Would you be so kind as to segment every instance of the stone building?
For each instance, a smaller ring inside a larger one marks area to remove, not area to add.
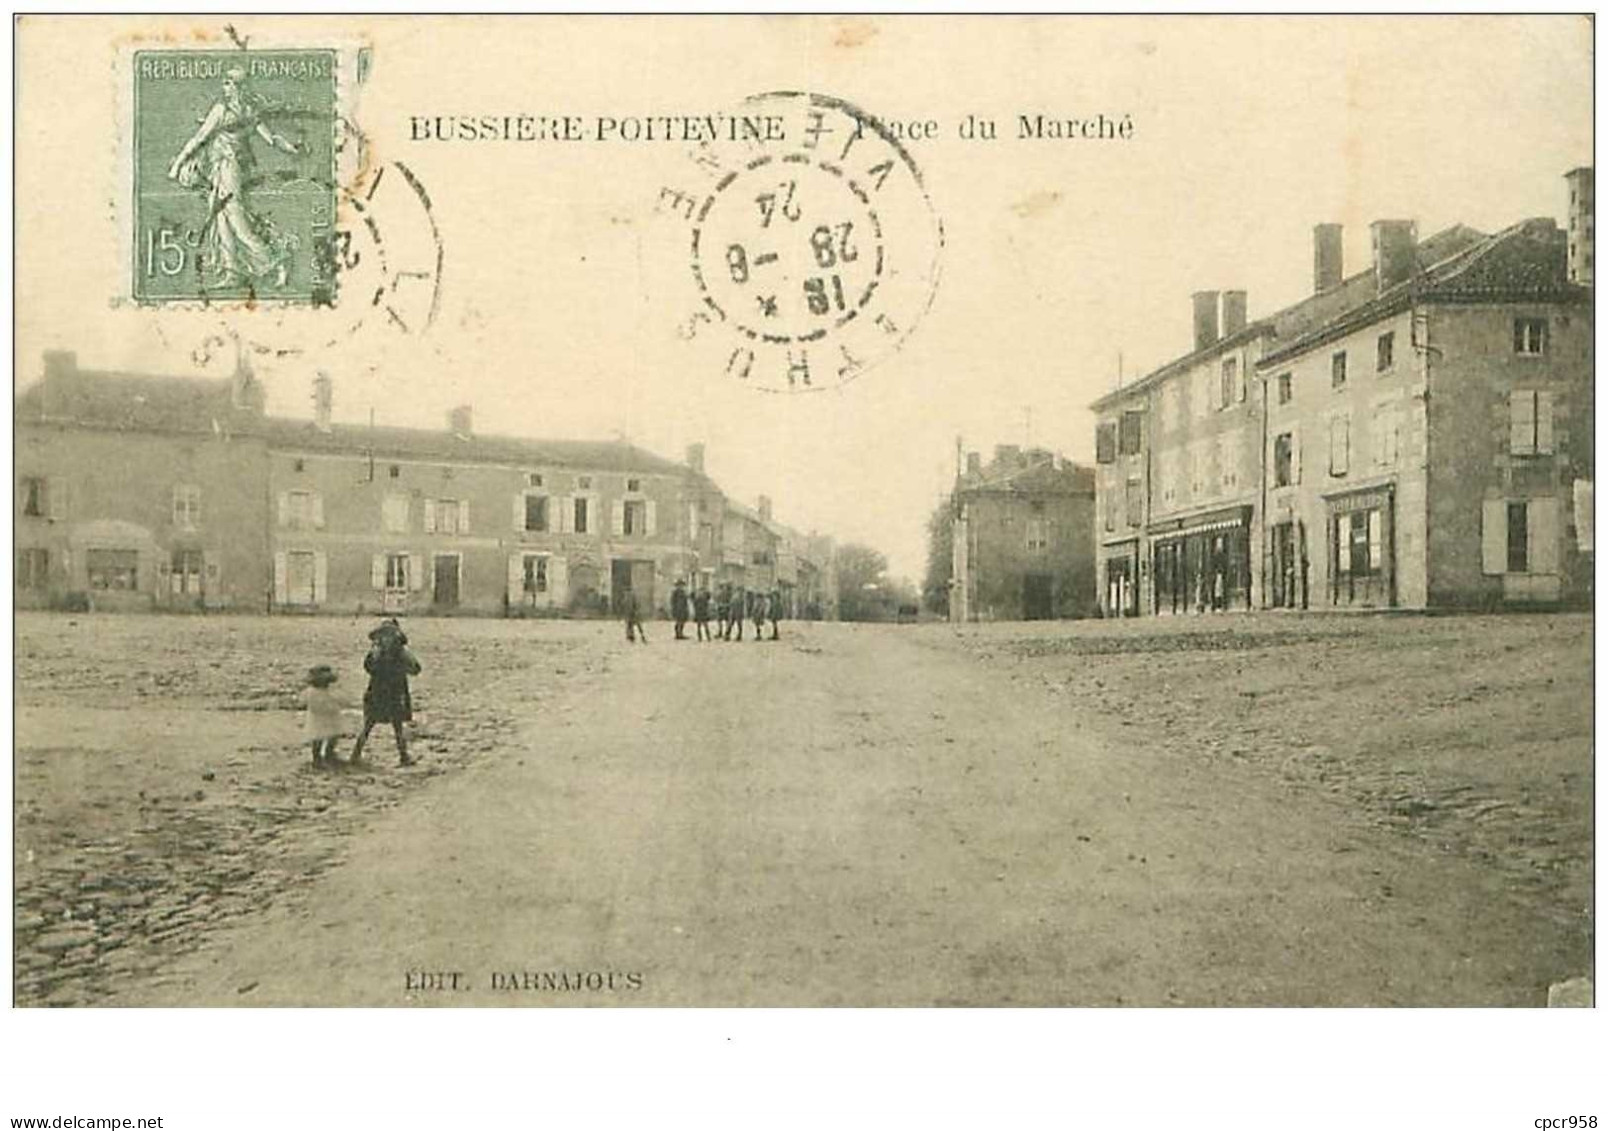
[[[1490,236],[1458,224],[1420,243],[1410,220],[1372,224],[1372,261],[1365,271],[1344,275],[1339,225],[1315,228],[1313,296],[1241,328],[1238,298],[1219,338],[1209,316],[1210,296],[1196,296],[1197,349],[1096,403],[1100,596],[1107,612],[1158,614],[1252,607],[1353,608],[1486,606],[1503,602],[1580,600],[1589,589],[1573,499],[1589,496],[1593,474],[1592,291],[1571,278],[1577,251],[1552,219],[1527,220]],[[1576,203],[1590,170],[1570,176]],[[1576,216],[1575,230],[1591,232],[1590,218]]]
[[[1001,444],[985,467],[978,452],[968,454],[966,470],[959,475],[951,502],[954,514],[950,618],[955,621],[1067,618],[1089,615],[1095,610],[1093,553],[1094,479],[1090,469],[1070,464],[1049,451]]]
[[[230,380],[179,379],[80,370],[71,354],[47,354],[44,377],[17,398],[17,601],[21,605],[58,603],[76,593],[96,607],[170,607],[315,612],[547,615],[616,613],[633,593],[645,610],[664,611],[675,579],[698,584],[719,575],[729,552],[721,539],[734,506],[702,471],[702,446],[694,445],[684,466],[622,442],[532,440],[475,433],[468,408],[455,409],[445,430],[355,426],[331,422],[332,391],[327,377],[315,381],[315,418],[308,422],[265,415],[260,385],[244,370]],[[773,541],[759,522],[741,528],[744,566],[775,584]]]

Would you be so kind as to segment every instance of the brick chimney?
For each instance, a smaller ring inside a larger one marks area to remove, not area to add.
[[[766,495],[759,495],[757,501],[758,505],[757,509],[761,520],[768,522],[772,520],[772,501],[770,497]]]
[[[966,473],[969,475],[981,475],[982,471],[982,458],[980,453],[974,451],[967,454],[966,461]]]
[[[1019,445],[1009,444],[998,444],[995,449],[995,462],[1004,470],[1015,470],[1021,465],[1021,450]]]
[[[313,384],[313,397],[315,412],[315,426],[319,431],[327,433],[331,430],[331,423],[333,392],[332,378],[325,372],[319,371],[315,377]]]
[[[458,438],[469,439],[472,435],[472,407],[468,405],[461,405],[453,408],[449,414],[449,428]]]
[[[1336,223],[1321,223],[1314,226],[1314,294],[1336,289],[1344,279],[1343,244],[1343,225]]]
[[[1208,347],[1219,339],[1218,305],[1219,295],[1217,291],[1199,291],[1192,294],[1194,334],[1194,349],[1199,350]]]
[[[1377,220],[1370,225],[1377,292],[1381,293],[1410,279],[1416,267],[1416,224],[1409,220]]]
[[[1230,290],[1222,292],[1222,333],[1225,338],[1245,329],[1247,323],[1247,313],[1248,301],[1247,292],[1243,290]]]
[[[701,442],[688,444],[685,451],[685,463],[689,469],[700,475],[704,474],[705,464],[705,444]]]

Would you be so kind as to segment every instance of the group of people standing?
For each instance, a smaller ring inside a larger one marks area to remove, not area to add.
[[[686,583],[678,579],[673,587],[670,606],[676,640],[689,639],[684,632],[689,620],[694,624],[697,641],[744,639],[744,622],[753,621],[753,640],[764,640],[764,626],[769,623],[771,640],[779,639],[779,623],[786,611],[779,588],[767,592],[727,583],[713,591],[701,588],[689,594]],[[631,622],[628,622],[628,640],[632,638]],[[641,626],[638,621],[636,628],[640,634]],[[715,627],[711,629],[712,613]]]

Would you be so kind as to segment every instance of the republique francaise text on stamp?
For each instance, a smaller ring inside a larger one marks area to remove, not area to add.
[[[323,49],[268,50],[140,50],[133,55],[133,298],[148,303],[239,300],[317,304],[334,301],[334,266],[331,260],[336,203],[336,51]]]

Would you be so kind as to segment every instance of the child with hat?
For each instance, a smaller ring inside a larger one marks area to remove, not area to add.
[[[345,704],[332,689],[338,677],[329,664],[319,664],[309,670],[301,696],[306,708],[303,737],[311,744],[313,766],[334,765],[336,741],[342,732],[342,710]]]

